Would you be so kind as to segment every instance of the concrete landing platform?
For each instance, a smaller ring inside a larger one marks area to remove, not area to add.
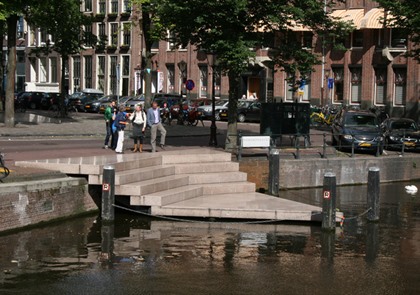
[[[129,154],[37,160],[16,162],[16,166],[49,169],[72,175],[81,175],[86,176],[90,185],[102,185],[102,170],[105,165],[114,165],[116,173],[116,182],[115,191],[117,195],[130,197],[130,206],[148,206],[152,215],[204,218],[213,218],[309,222],[314,221],[320,222],[322,218],[322,208],[255,192],[255,184],[247,182],[246,174],[238,171],[240,166],[233,162],[230,153],[210,148],[194,148],[181,150],[163,151],[155,153]],[[341,220],[342,214],[337,213],[337,223]]]

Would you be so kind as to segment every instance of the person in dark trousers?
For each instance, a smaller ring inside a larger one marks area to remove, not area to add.
[[[147,114],[147,124],[151,129],[151,140],[152,152],[156,152],[156,142],[157,132],[159,129],[160,135],[160,146],[163,150],[164,149],[166,133],[166,130],[161,123],[160,110],[157,105],[157,102],[154,101],[152,104],[152,107],[148,109]]]
[[[111,101],[104,113],[104,117],[106,125],[106,135],[103,148],[107,149],[110,147],[109,145],[109,141],[111,137],[111,145],[115,150],[116,143],[116,139],[115,141],[115,145],[113,146],[112,143],[114,142],[114,138],[112,129],[113,121],[113,116],[115,112],[116,103],[115,101]]]
[[[137,152],[137,151],[141,153],[143,151],[144,135],[146,124],[146,115],[144,112],[141,104],[136,104],[135,109],[135,111],[131,114],[129,118],[132,122],[133,127],[132,132],[132,137],[134,141],[134,146],[133,153]]]

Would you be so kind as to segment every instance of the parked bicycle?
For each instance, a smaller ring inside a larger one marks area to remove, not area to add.
[[[10,174],[10,170],[5,166],[4,159],[4,154],[2,153],[0,153],[0,181],[5,178]]]
[[[319,109],[318,110],[311,113],[310,118],[311,125],[324,125],[331,126],[339,111],[337,108],[333,108],[329,106],[324,106],[323,108]]]

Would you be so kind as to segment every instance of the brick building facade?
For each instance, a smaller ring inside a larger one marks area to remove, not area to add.
[[[341,40],[344,48],[335,49],[330,46],[322,47],[321,41],[308,30],[302,27],[291,28],[307,50],[312,50],[326,62],[315,67],[300,91],[292,93],[286,79],[292,75],[299,79],[299,73],[287,73],[272,67],[268,56],[269,48],[255,49],[256,58],[249,62],[249,69],[242,74],[240,94],[247,96],[255,93],[261,101],[299,101],[318,105],[333,104],[344,104],[366,108],[374,105],[384,107],[394,116],[407,116],[418,120],[419,114],[420,66],[414,59],[405,57],[405,52],[413,46],[398,30],[389,28],[381,20],[386,15],[376,2],[365,0],[348,0],[343,3],[339,3],[333,8],[332,15],[347,21],[352,21],[356,29],[350,36]],[[66,75],[66,82],[70,93],[85,88],[94,88],[101,89],[107,94],[116,94],[119,89],[119,95],[131,95],[144,92],[143,73],[150,70],[152,76],[152,92],[182,93],[191,97],[211,97],[214,88],[216,97],[228,97],[228,77],[213,75],[212,66],[215,62],[211,56],[190,46],[183,48],[176,48],[170,42],[161,41],[153,46],[153,60],[151,69],[146,69],[142,63],[144,44],[139,22],[141,15],[138,11],[132,10],[128,0],[85,0],[81,7],[84,13],[93,15],[95,20],[91,27],[85,29],[90,30],[100,39],[99,45],[95,48],[87,48],[79,55],[71,57]],[[58,87],[60,68],[59,57],[53,54],[40,58],[29,55],[30,49],[45,42],[53,42],[52,37],[27,26],[23,37],[26,42],[26,85],[34,84],[49,90],[53,86]],[[186,79],[192,79],[197,87],[187,94],[184,83]],[[120,72],[119,88],[117,86],[117,64]]]

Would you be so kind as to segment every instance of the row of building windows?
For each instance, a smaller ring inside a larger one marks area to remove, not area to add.
[[[124,13],[130,13],[131,11],[131,2],[132,1],[128,0],[121,1],[121,5],[120,5],[118,0],[112,0],[108,1],[104,0],[98,0],[94,1],[90,0],[84,0],[84,2],[82,6],[82,10],[86,12],[94,12],[100,14],[107,14],[105,13],[117,14],[121,12]],[[94,3],[95,5],[96,11],[94,11]]]

